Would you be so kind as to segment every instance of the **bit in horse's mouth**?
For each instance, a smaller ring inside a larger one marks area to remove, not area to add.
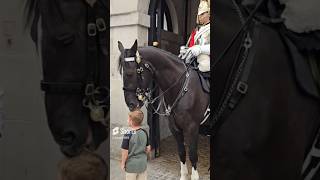
[[[140,104],[138,104],[134,107],[127,107],[129,108],[129,112],[130,110],[131,112],[137,109],[141,109],[141,108]]]

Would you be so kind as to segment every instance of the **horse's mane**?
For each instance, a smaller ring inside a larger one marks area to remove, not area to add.
[[[156,48],[152,46],[148,46],[144,47],[140,47],[138,50],[139,52],[139,49],[145,49],[151,52],[162,53],[168,57],[172,60],[178,63],[183,63],[183,61],[176,55],[172,53],[159,48]]]
[[[146,46],[144,47],[138,47],[138,52],[141,54],[142,54],[142,58],[143,58],[143,54],[139,50],[147,50],[149,52],[153,52],[160,53],[168,57],[172,60],[178,63],[183,63],[183,62],[179,57],[172,53],[159,48],[156,48],[152,46]],[[123,58],[121,54],[120,54],[118,58],[118,70],[121,75],[122,75],[123,67]]]

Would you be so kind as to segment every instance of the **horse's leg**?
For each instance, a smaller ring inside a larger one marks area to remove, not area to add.
[[[192,166],[192,169],[191,180],[199,180],[199,175],[197,170],[198,154],[198,131],[196,131],[192,128],[191,127],[189,133],[188,131],[189,151],[189,158],[191,162]],[[195,129],[197,129],[196,127]]]
[[[177,143],[178,150],[179,154],[181,170],[180,171],[181,175],[180,180],[187,180],[188,178],[188,171],[186,163],[186,152],[184,144],[184,138],[183,133],[182,131],[178,131],[174,128],[172,126],[171,122],[173,121],[169,122],[169,127],[173,135],[174,136]]]

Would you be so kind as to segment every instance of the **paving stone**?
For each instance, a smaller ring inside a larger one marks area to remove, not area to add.
[[[160,156],[152,160],[148,161],[148,180],[179,180],[180,176],[180,162],[176,145],[175,139],[171,136],[160,142]],[[210,156],[210,145],[208,137],[199,136],[199,150],[198,148],[199,161],[197,165],[200,178],[200,180],[209,180],[210,176],[208,171],[210,160],[209,162]],[[111,175],[110,174],[111,180],[124,180],[124,172],[120,170],[119,160],[111,159],[111,171],[110,169]],[[187,155],[187,162],[189,174],[189,179],[191,172],[191,164],[188,158],[188,153]]]

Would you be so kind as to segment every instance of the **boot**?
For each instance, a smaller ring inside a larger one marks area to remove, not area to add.
[[[208,86],[208,90],[210,93],[210,74],[212,73],[208,72],[201,72],[201,74],[203,77],[205,81],[207,88]]]

